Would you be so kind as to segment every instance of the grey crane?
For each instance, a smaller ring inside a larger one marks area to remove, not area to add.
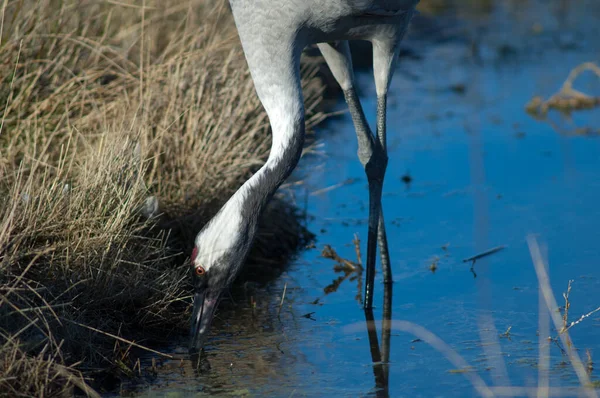
[[[241,186],[197,236],[191,259],[194,272],[194,305],[191,326],[191,350],[196,351],[202,348],[222,291],[230,286],[237,275],[246,257],[256,232],[259,217],[268,202],[282,182],[289,176],[299,161],[304,141],[304,108],[299,69],[301,52],[307,45],[317,44],[333,74],[342,89],[354,123],[358,141],[358,155],[367,175],[369,190],[369,212],[365,296],[364,305],[369,311],[372,307],[377,244],[380,249],[384,283],[392,283],[383,213],[381,207],[382,188],[388,160],[386,142],[386,110],[387,92],[398,55],[399,45],[419,0],[230,0],[230,5],[257,94],[267,113],[272,127],[272,147],[266,163]],[[348,40],[367,40],[373,43],[373,66],[377,97],[377,112],[376,135],[371,132],[354,87],[354,78]]]

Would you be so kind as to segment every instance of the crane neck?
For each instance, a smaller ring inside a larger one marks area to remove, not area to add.
[[[258,220],[264,209],[278,188],[289,176],[296,166],[300,158],[304,142],[304,117],[299,117],[283,126],[276,122],[272,123],[274,133],[272,149],[266,163],[249,179],[239,189],[230,200],[234,202],[241,213],[241,219],[247,224],[242,232],[248,235],[252,239],[257,227]]]
[[[274,133],[271,152],[265,164],[249,179],[242,185],[203,229],[196,239],[196,245],[207,250],[202,262],[206,264],[224,264],[229,266],[227,278],[230,284],[238,273],[246,258],[256,233],[259,218],[267,204],[283,181],[287,178],[298,163],[302,151],[304,140],[304,116],[293,118],[288,114],[287,123],[281,124],[277,122],[272,123]]]
[[[255,236],[260,216],[277,189],[291,173],[299,161],[304,143],[304,107],[300,83],[299,68],[300,50],[293,52],[291,59],[275,58],[269,63],[263,63],[260,54],[252,51],[246,52],[252,76],[259,98],[267,113],[272,129],[272,144],[269,156],[265,164],[236,191],[223,207],[203,229],[197,238],[197,246],[209,248],[212,254],[204,262],[227,264],[230,268],[228,278],[232,280],[238,272],[246,257]]]

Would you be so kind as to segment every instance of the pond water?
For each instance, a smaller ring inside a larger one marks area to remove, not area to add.
[[[386,364],[388,391],[381,390],[381,365],[374,364],[362,305],[360,278],[335,271],[336,262],[321,255],[324,245],[330,245],[342,258],[356,261],[354,234],[363,237],[362,250],[366,252],[367,181],[357,157],[354,130],[348,113],[331,120],[317,131],[323,154],[304,158],[297,175],[306,181],[294,191],[299,206],[307,208],[309,229],[317,235],[314,248],[306,248],[280,277],[264,286],[247,285],[236,296],[237,305],[221,310],[206,351],[212,369],[199,375],[190,361],[162,361],[156,377],[136,389],[140,396],[250,395],[255,396],[367,396],[469,396],[478,394],[465,376],[477,374],[490,386],[536,387],[538,380],[538,341],[546,337],[539,324],[538,282],[526,238],[534,233],[547,259],[552,288],[560,306],[571,279],[569,322],[600,306],[600,269],[598,263],[598,227],[600,223],[600,110],[578,111],[569,117],[552,111],[543,121],[526,114],[525,105],[535,94],[547,98],[558,90],[572,68],[583,62],[599,60],[600,3],[594,1],[538,1],[478,1],[435,2],[448,5],[417,17],[391,88],[388,115],[389,163],[383,197],[394,282],[389,360]],[[600,311],[570,329],[571,338],[585,365],[589,349],[592,359],[600,358]],[[550,386],[567,388],[580,384],[559,343],[550,343]],[[450,363],[443,354],[419,337],[406,332],[401,321],[411,322],[438,336],[463,357],[470,367]],[[364,72],[357,74],[363,105],[373,126],[376,102],[371,74]],[[380,271],[376,276],[375,325],[381,334],[383,288]],[[584,75],[575,87],[600,96],[600,86],[597,77]],[[505,249],[477,261],[473,268],[462,260],[500,245]],[[185,354],[187,341],[179,341],[169,348],[174,353]],[[591,380],[598,380],[599,371],[591,371]],[[553,327],[548,334],[558,336]]]

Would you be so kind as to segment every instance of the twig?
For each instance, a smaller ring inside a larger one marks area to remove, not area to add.
[[[20,40],[19,45],[19,50],[17,54],[14,71],[13,74],[9,88],[10,93],[7,95],[6,102],[4,109],[6,110],[11,99],[14,94],[13,91],[13,86],[15,79],[17,75],[17,70],[19,63],[23,41],[24,40]],[[5,121],[5,119],[8,113],[8,112],[4,111],[0,123],[0,136],[2,133],[3,128]],[[4,12],[6,7],[6,1],[3,7],[2,24],[4,20]],[[1,37],[0,40],[1,42]]]
[[[565,304],[563,318],[563,327],[561,330],[561,332],[565,330],[567,326],[568,318],[568,314],[570,306],[569,296],[571,291],[572,285],[573,280],[569,280],[568,285],[567,292],[563,293],[563,297],[565,300]]]
[[[542,289],[538,289],[538,373],[538,392],[537,396],[540,398],[544,398],[549,396],[550,380],[549,376],[550,364],[550,344],[552,340],[550,336],[550,316],[546,308],[544,295]]]
[[[76,325],[90,330],[107,336],[131,345],[149,352],[151,352],[163,357],[171,359],[176,359],[176,357],[172,355],[163,353],[159,351],[149,348],[134,342],[104,331],[66,318],[61,318],[68,322],[72,323]]]
[[[349,260],[343,258],[339,256],[335,250],[329,245],[325,245],[321,253],[322,257],[332,259],[337,262],[342,266],[352,271],[356,271],[357,269],[362,270],[362,266]]]
[[[542,291],[547,308],[556,329],[559,330],[561,321],[559,314],[555,310],[558,306],[555,297],[550,287],[550,283],[548,275],[537,241],[533,235],[529,235],[527,239],[531,256],[538,279],[539,287]],[[569,344],[570,339],[567,332],[559,334],[559,337],[565,347],[568,347],[567,353],[575,372],[582,386],[589,386],[591,381],[578,354]],[[586,394],[591,397],[597,396],[593,391],[589,390]]]
[[[508,246],[503,245],[502,246],[498,246],[488,250],[481,253],[479,253],[473,256],[462,260],[464,264],[465,263],[467,262],[471,262],[475,263],[475,261],[482,258],[493,254],[502,250],[506,248]]]
[[[68,381],[73,383],[77,387],[83,391],[88,397],[97,398],[101,398],[101,395],[99,394],[85,382],[82,378],[78,377],[68,370],[69,369],[64,366],[56,363],[52,363],[54,368],[61,376],[65,377]]]
[[[599,307],[594,310],[588,313],[583,315],[577,320],[570,323],[568,327],[564,328],[560,333],[564,333],[566,332],[574,326],[580,323],[586,318],[587,318],[597,312],[600,311],[600,307]]]
[[[336,184],[314,191],[309,194],[312,196],[317,196],[335,189],[354,183],[357,179],[350,178],[346,180]]]
[[[325,245],[321,253],[322,257],[332,259],[339,264],[333,267],[336,273],[342,272],[345,274],[336,279],[329,285],[324,288],[324,291],[326,295],[336,291],[341,283],[350,277],[351,281],[357,280],[357,286],[358,292],[355,298],[360,303],[362,303],[361,295],[362,291],[362,274],[363,270],[360,249],[360,241],[356,233],[352,242],[353,242],[357,256],[357,262],[355,263],[339,256],[333,248],[329,245]]]
[[[13,283],[11,288],[9,288],[5,297],[7,300],[13,290],[14,291],[24,277],[29,271],[39,258],[55,250],[55,247],[48,247],[43,250],[39,251],[29,263],[18,277],[16,277]]]
[[[285,297],[287,286],[287,281],[284,286],[284,287],[280,303],[278,310],[277,316],[281,315],[280,314],[281,309],[283,305]]]
[[[357,263],[362,269],[362,263],[360,245],[360,239],[357,233],[355,233],[354,236],[353,243],[355,248],[357,259]]]
[[[511,334],[510,332],[512,328],[512,324],[511,326],[508,326],[507,330],[499,336],[507,338],[510,340],[511,338]]]

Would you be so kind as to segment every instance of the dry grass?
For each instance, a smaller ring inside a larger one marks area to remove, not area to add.
[[[107,372],[131,377],[136,361],[131,345],[112,338],[109,333],[124,339],[147,338],[186,326],[189,307],[188,270],[183,261],[196,232],[227,198],[266,158],[270,145],[268,121],[256,97],[230,14],[222,0],[151,0],[139,1],[49,0],[1,0],[0,8],[0,396],[41,396],[69,394],[76,389],[95,395],[87,386],[92,377],[97,384]],[[289,220],[293,213],[287,205],[278,203],[269,211],[286,214],[286,223],[271,217],[258,240],[260,257],[276,235],[290,236],[275,255],[282,258],[298,241],[298,230]],[[305,66],[307,109],[314,109],[321,96],[321,85],[314,80],[314,68]],[[148,219],[140,212],[149,196],[159,199],[160,215]],[[308,123],[317,123],[323,115],[313,114]]]
[[[539,96],[533,97],[525,107],[526,111],[533,116],[540,118],[544,118],[551,109],[560,111],[566,114],[579,110],[592,109],[600,105],[600,97],[587,94],[573,88],[573,84],[578,77],[585,72],[590,72],[600,78],[600,67],[592,62],[585,62],[572,69],[559,91],[546,100]]]

